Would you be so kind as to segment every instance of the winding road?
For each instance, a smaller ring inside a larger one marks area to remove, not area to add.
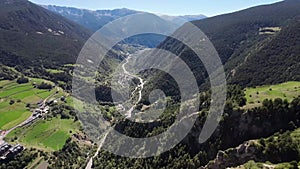
[[[106,139],[109,133],[112,128],[112,127],[107,131],[106,132],[101,140],[100,140],[98,148],[96,152],[93,157],[91,157],[85,169],[92,169],[93,161],[94,158],[97,157]]]

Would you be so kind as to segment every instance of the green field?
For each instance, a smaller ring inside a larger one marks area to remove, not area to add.
[[[66,141],[72,134],[73,133],[78,131],[79,127],[79,122],[75,123],[74,123],[73,119],[67,119],[53,118],[49,120],[38,121],[32,125],[16,129],[16,130],[11,133],[7,136],[7,141],[11,140],[12,138],[16,137],[18,138],[18,142],[27,147],[33,147],[49,151],[55,151],[61,149],[64,145]]]
[[[250,161],[249,161],[243,165],[240,166],[235,168],[229,168],[232,169],[261,169],[265,168],[282,169],[294,169],[294,166],[289,163],[285,163],[273,164],[269,162],[264,163],[260,162],[256,162],[252,160]]]
[[[46,69],[47,72],[54,74],[59,73],[63,73],[65,71],[54,69]]]
[[[23,84],[19,84],[14,81],[10,81],[6,80],[0,81],[0,130],[7,130],[19,124],[25,120],[31,115],[30,110],[26,106],[27,104],[36,105],[36,103],[48,97],[56,92],[56,90],[50,90],[52,91],[44,90],[40,90],[34,87],[31,83],[40,83],[44,80],[38,79],[31,79],[29,83]],[[10,104],[13,99],[14,103]]]
[[[78,111],[80,112],[84,112],[85,110],[85,103],[80,100],[70,96],[66,98],[67,104],[68,106],[73,107]]]
[[[247,102],[246,106],[243,108],[251,108],[259,106],[261,106],[264,99],[270,99],[275,100],[273,99],[277,98],[288,99],[286,100],[291,101],[295,98],[299,96],[300,96],[300,82],[291,81],[289,82],[283,83],[275,85],[261,86],[253,88],[246,88],[245,91]]]
[[[47,98],[50,100],[59,98],[66,95],[63,90],[57,87],[52,90],[41,90],[34,87],[33,83],[38,84],[46,81],[40,79],[30,79],[30,82],[25,84],[19,84],[14,81],[0,81],[0,130],[7,130],[21,123],[28,118],[31,114],[30,110],[25,106],[29,104],[35,108],[37,102],[41,101]],[[33,147],[48,151],[54,151],[58,150],[62,148],[66,141],[73,133],[78,131],[80,125],[79,122],[75,123],[73,119],[62,119],[58,117],[45,120],[39,120],[30,125],[28,125],[18,128],[13,131],[5,138],[7,141],[11,141],[16,138],[18,139],[17,142],[29,147]],[[14,103],[10,104],[13,99]]]
[[[3,102],[0,111],[0,129],[2,130],[6,130],[11,128],[27,119],[29,116],[30,118],[31,112],[27,110],[26,111],[25,105],[21,103],[16,103],[12,105],[9,105],[9,103]]]

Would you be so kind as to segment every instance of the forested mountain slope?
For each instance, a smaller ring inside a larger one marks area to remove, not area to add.
[[[35,65],[41,66],[43,65],[47,67],[54,67],[69,63],[74,63],[78,53],[86,40],[88,39],[90,32],[84,28],[60,16],[45,9],[26,0],[2,0],[0,3],[0,43],[1,63],[12,66],[27,67]]]
[[[251,59],[247,60],[247,58],[257,52],[256,58],[259,56],[258,51],[262,49],[257,47],[264,46],[264,50],[270,50],[275,47],[273,39],[277,39],[278,42],[281,41],[280,45],[276,47],[277,52],[283,52],[283,53],[275,55],[277,60],[281,60],[275,64],[279,64],[288,57],[284,51],[297,51],[299,40],[297,37],[299,33],[295,29],[297,23],[290,25],[292,21],[289,20],[297,20],[297,18],[300,14],[300,0],[287,0],[269,5],[263,5],[228,14],[213,17],[193,22],[192,23],[199,27],[208,37],[215,47],[223,63],[229,82],[237,84],[241,82],[242,85],[255,85],[259,84],[281,82],[287,80],[296,80],[295,73],[287,76],[274,76],[274,71],[278,71],[277,74],[283,73],[280,70],[292,68],[297,65],[293,66],[299,58],[295,53],[289,57],[293,61],[288,63],[282,64],[280,69],[274,69],[274,65],[265,63],[263,63],[265,71],[259,71],[260,73],[264,73],[264,78],[251,83],[251,79],[255,78],[257,74],[250,74],[246,76],[247,72],[242,69],[248,69],[240,65],[248,61],[249,61],[252,66],[252,71],[254,71],[254,65],[260,65],[260,63],[255,63],[259,60],[263,62],[266,59]],[[180,56],[189,66],[193,72],[197,80],[199,86],[204,84],[208,84],[208,75],[202,63],[195,54],[181,43],[171,38],[169,38],[159,45],[159,48],[168,50]],[[171,91],[170,87],[166,88],[166,86],[170,80],[164,73],[158,73],[154,79],[147,85],[161,88]],[[245,73],[235,73],[240,71]],[[290,42],[282,43],[285,41],[289,41]],[[269,80],[265,79],[267,76]],[[288,28],[292,26],[294,28]],[[282,28],[282,34],[280,32]],[[275,80],[276,78],[281,80]]]
[[[266,84],[274,84],[292,80],[296,81],[300,81],[300,76],[299,72],[300,64],[300,21],[299,19],[289,20],[287,25],[283,26],[281,31],[268,39],[264,41],[248,55],[244,62],[236,69],[231,81],[233,83],[237,83],[241,85],[245,85],[254,86]]]

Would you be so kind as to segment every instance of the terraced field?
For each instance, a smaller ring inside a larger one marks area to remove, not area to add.
[[[56,90],[40,90],[33,87],[32,83],[42,82],[42,80],[32,79],[29,83],[23,84],[19,84],[14,81],[9,81],[5,80],[0,82],[0,130],[7,130],[19,124],[29,117],[30,117],[31,113],[29,108],[25,106],[29,104],[32,105],[36,105],[36,103],[42,100],[56,92]]]
[[[29,103],[31,108],[37,107],[37,103],[46,99],[51,100],[59,98],[62,96],[67,96],[67,104],[73,105],[71,97],[66,94],[63,90],[57,87],[51,90],[42,90],[35,88],[33,84],[39,84],[46,81],[40,79],[30,79],[30,82],[25,84],[19,84],[14,81],[0,81],[0,130],[8,130],[21,123],[29,117],[31,116],[31,111],[28,107]],[[33,147],[44,150],[49,151],[55,151],[61,149],[64,145],[67,139],[73,134],[79,130],[80,122],[74,122],[74,119],[61,119],[59,116],[54,118],[54,117],[43,120],[41,119],[29,125],[24,126],[16,129],[9,133],[5,138],[6,141],[10,142],[15,140],[26,147]],[[65,104],[62,101],[61,104]]]
[[[19,124],[25,120],[29,117],[30,117],[31,113],[30,111],[26,109],[24,104],[20,103],[15,103],[17,104],[7,106],[4,108],[0,109],[0,126],[1,130],[7,130]]]
[[[274,100],[275,98],[288,99],[286,100],[291,101],[296,97],[300,96],[300,82],[292,81],[288,82],[282,83],[281,84],[273,85],[261,86],[253,88],[246,88],[245,91],[247,102],[246,106],[243,108],[251,108],[255,107],[260,106],[265,99],[270,99]]]

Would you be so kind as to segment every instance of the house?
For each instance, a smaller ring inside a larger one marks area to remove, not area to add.
[[[42,112],[42,110],[38,109],[36,109],[35,112],[36,113],[38,114]]]
[[[54,101],[55,100],[49,100],[48,102],[47,100],[47,105],[51,105]]]
[[[61,96],[60,100],[61,98],[61,101],[65,101],[66,100],[65,96]]]
[[[39,113],[35,111],[33,114],[34,117],[38,115]]]
[[[40,106],[43,104],[43,100],[41,100],[36,104]]]
[[[0,144],[0,156],[3,156],[12,146],[5,142],[5,144],[4,142],[1,146]]]
[[[44,109],[45,112],[47,113],[49,111],[50,107],[48,106],[47,105]]]
[[[15,156],[24,150],[24,147],[18,144],[10,148],[6,156],[6,158],[11,158]]]

